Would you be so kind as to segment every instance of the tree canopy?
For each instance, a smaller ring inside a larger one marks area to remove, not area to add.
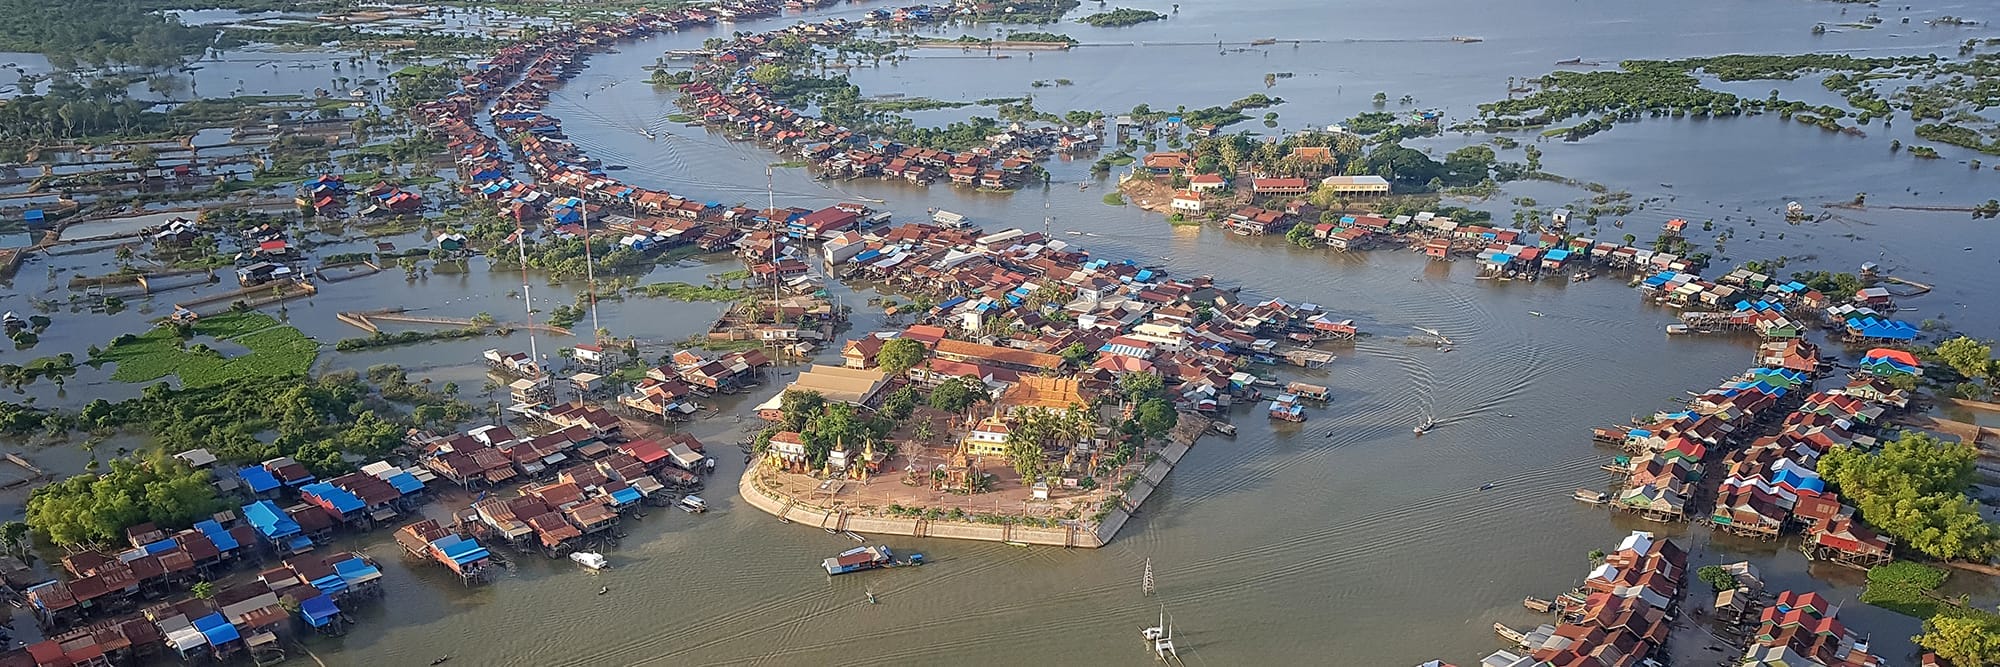
[[[923,362],[928,351],[922,342],[907,338],[896,338],[885,342],[876,357],[877,363],[883,371],[892,375],[899,375]]]
[[[1820,461],[1819,472],[1837,485],[1843,495],[1854,501],[1864,520],[1909,548],[1940,559],[1985,558],[1995,553],[2000,533],[1980,515],[1976,506],[1964,493],[1973,475],[1977,452],[1967,444],[1946,441],[1922,432],[1911,431],[1883,444],[1879,452],[1873,454],[1849,447],[1830,450]]]
[[[1419,151],[1396,144],[1383,144],[1369,154],[1365,162],[1365,167],[1368,172],[1407,186],[1426,186],[1431,180],[1444,174],[1444,166]]]
[[[27,524],[58,544],[122,541],[126,527],[149,521],[169,530],[183,528],[227,506],[217,495],[206,474],[156,450],[144,460],[113,459],[102,475],[80,475],[37,489],[28,501]]]
[[[1156,397],[1142,400],[1135,409],[1134,419],[1138,424],[1142,433],[1151,438],[1163,437],[1176,426],[1178,421],[1178,413],[1166,399]]]
[[[983,384],[975,380],[959,377],[944,381],[932,391],[929,400],[931,407],[954,413],[963,413],[973,405],[987,401],[989,397]]]
[[[1924,623],[1925,632],[1913,638],[1918,644],[1956,665],[1971,666],[2000,665],[2000,616],[1986,614],[1971,616],[1937,615]]]
[[[1940,343],[1936,349],[1937,356],[1954,370],[1967,377],[1977,379],[1987,377],[1991,368],[1993,358],[1991,346],[1965,336],[1960,336]]]

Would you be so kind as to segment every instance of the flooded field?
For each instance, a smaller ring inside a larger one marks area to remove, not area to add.
[[[990,229],[1042,225],[1103,257],[1163,264],[1176,276],[1212,275],[1255,296],[1310,300],[1368,331],[1329,368],[1287,375],[1332,388],[1333,401],[1304,424],[1276,424],[1242,407],[1237,437],[1205,439],[1107,548],[1075,551],[934,540],[885,539],[894,549],[925,551],[935,566],[828,580],[815,563],[851,543],[807,526],[783,525],[732,496],[742,464],[731,452],[758,424],[747,410],[767,393],[722,400],[719,416],[685,425],[722,461],[705,516],[661,511],[631,526],[608,572],[593,576],[565,562],[527,558],[493,585],[468,589],[440,570],[404,561],[384,534],[356,539],[387,571],[388,602],[364,607],[352,635],[310,645],[326,665],[419,664],[445,652],[467,665],[810,664],[936,664],[943,655],[968,664],[1149,664],[1134,632],[1167,605],[1183,655],[1196,664],[1410,665],[1436,657],[1466,665],[1500,646],[1489,626],[1543,623],[1519,602],[1573,587],[1592,551],[1635,529],[1653,530],[1688,547],[1691,565],[1751,559],[1774,587],[1809,587],[1840,601],[1859,597],[1859,572],[1809,563],[1791,546],[1645,522],[1569,501],[1572,489],[1603,486],[1610,450],[1592,445],[1588,429],[1655,411],[1752,363],[1749,339],[1666,338],[1674,312],[1649,305],[1619,280],[1530,284],[1475,280],[1472,262],[1440,264],[1400,251],[1343,254],[1166,223],[1160,215],[1101,203],[1115,182],[1090,175],[1088,160],[1046,163],[1053,184],[1001,195],[879,181],[817,183],[802,169],[776,170],[778,206],[864,200],[909,222],[943,207]],[[1274,132],[1331,125],[1365,110],[1378,90],[1461,120],[1505,93],[1507,77],[1538,76],[1569,57],[1599,62],[1738,53],[1946,54],[1966,39],[2000,37],[1990,28],[1894,24],[1894,16],[1981,15],[1981,2],[1919,2],[1905,12],[1807,0],[1657,4],[1247,0],[1184,4],[1167,20],[1130,28],[1052,27],[1084,43],[1073,50],[999,59],[949,50],[917,51],[909,61],[851,71],[862,92],[963,100],[1032,94],[1042,110],[1207,107],[1259,92],[1285,98]],[[1920,314],[1979,338],[2000,335],[1989,282],[2000,256],[1994,222],[1893,206],[1970,205],[2000,192],[2000,171],[1967,169],[1970,152],[1939,147],[1949,159],[1919,162],[1887,151],[1890,138],[1912,141],[1909,126],[1852,138],[1769,116],[1725,119],[1643,119],[1573,144],[1540,142],[1546,171],[1628,192],[1645,205],[1625,221],[1643,239],[1673,216],[1735,230],[1715,266],[1787,255],[1791,270],[1852,270],[1864,261],[1938,289],[1912,302]],[[657,36],[596,57],[549,105],[575,143],[634,183],[710,200],[763,204],[767,150],[664,121],[675,96],[643,81],[658,57],[762,22]],[[288,308],[290,322],[326,344],[322,369],[401,363],[416,376],[478,386],[484,348],[526,349],[526,334],[345,353],[329,345],[362,332],[335,319],[336,312],[402,306],[445,317],[519,317],[521,276],[473,260],[466,271],[409,279],[394,270],[336,283]],[[117,270],[109,247],[30,260],[0,296],[0,310],[49,312],[56,322],[32,352],[6,352],[11,360],[83,350],[218,285],[128,297],[129,310],[105,316],[69,301],[68,279]],[[199,64],[188,92],[309,93],[334,81],[326,53],[244,51]],[[604,327],[646,343],[649,356],[704,328],[723,306],[638,298],[602,304]],[[1857,602],[1840,614],[1895,664],[1911,664],[1916,620]],[[87,366],[64,386],[30,385],[38,405],[69,406],[138,392]],[[1580,188],[1526,181],[1481,204],[1504,220],[1513,196],[1560,203],[1590,196]],[[1783,204],[1844,202],[1867,191],[1869,207],[1800,226],[1784,223]],[[687,281],[739,268],[734,261],[696,259],[652,269],[640,282]],[[56,472],[79,472],[88,457],[74,448],[7,445]],[[1876,11],[1893,20],[1877,29],[1809,34],[1814,22],[1842,23],[1842,12]],[[422,230],[341,241],[322,250],[428,244]],[[537,304],[571,302],[582,281],[549,285],[533,277]],[[1409,143],[1437,155],[1487,137],[1451,134]],[[1139,572],[1149,558],[1159,580],[1156,599],[1142,596]],[[966,107],[918,116],[938,124],[992,110]],[[1457,343],[1448,353],[1412,336],[1433,327]],[[1978,581],[1962,591],[1990,608],[2000,589]],[[857,306],[853,334],[879,329],[879,314]],[[873,4],[840,5],[812,16],[857,16]],[[86,236],[152,223],[125,222],[74,229]],[[1428,414],[1439,426],[1419,440],[1410,429]],[[1144,0],[1120,5],[1170,12],[1171,3]],[[1035,89],[1030,82],[1058,78],[1074,84]],[[852,304],[869,296],[829,285]],[[1265,73],[1294,73],[1267,89]],[[1266,37],[1300,42],[1246,47]]]

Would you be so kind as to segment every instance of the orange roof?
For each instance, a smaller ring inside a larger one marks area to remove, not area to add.
[[[950,339],[941,339],[934,345],[935,353],[984,360],[1033,368],[1055,368],[1063,364],[1063,359],[1056,355],[1011,348],[1000,347]]]

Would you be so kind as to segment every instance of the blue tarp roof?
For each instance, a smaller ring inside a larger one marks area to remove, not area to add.
[[[320,595],[304,600],[300,605],[300,614],[312,627],[322,627],[331,622],[341,612],[333,600],[325,595]]]
[[[191,624],[213,645],[221,645],[242,638],[236,627],[228,622],[221,613],[217,612],[194,620]]]
[[[377,568],[358,558],[353,558],[335,564],[336,573],[345,581],[350,584],[356,583],[357,580],[365,578],[371,575],[381,574]]]
[[[314,544],[313,540],[309,537],[302,534],[291,537],[286,546],[293,551],[302,551],[311,548]]]
[[[266,540],[278,541],[299,534],[301,530],[300,526],[272,502],[266,499],[241,507],[245,518]]]
[[[336,594],[346,590],[348,586],[346,580],[336,574],[330,574],[310,582],[313,587],[325,594]]]
[[[238,470],[237,475],[254,493],[260,493],[278,488],[281,484],[269,471],[261,466],[247,466]]]
[[[641,495],[638,490],[630,487],[624,487],[612,492],[611,495],[614,501],[620,505],[626,505],[637,502],[641,499]]]
[[[407,472],[398,472],[385,479],[399,492],[405,495],[420,491],[424,488],[423,483]]]
[[[179,543],[170,538],[147,544],[143,546],[145,552],[150,555],[155,555],[169,551],[177,547]]]
[[[240,545],[230,533],[217,522],[211,519],[195,523],[194,527],[208,537],[213,544],[220,550],[226,552],[236,550]]]
[[[24,221],[42,221],[45,217],[44,211],[40,209],[30,209],[24,213]]]
[[[443,553],[459,565],[464,565],[490,556],[488,550],[479,545],[476,540],[453,535],[449,535],[432,543],[432,547]]]
[[[1150,270],[1146,270],[1142,269],[1134,275],[1134,280],[1139,281],[1147,281],[1151,279],[1155,276],[1154,272]]]
[[[301,492],[319,498],[332,505],[336,511],[343,514],[364,509],[364,503],[350,492],[326,483],[316,483],[303,486]]]
[[[1564,249],[1552,249],[1545,253],[1545,259],[1556,261],[1563,261],[1567,259],[1571,252]]]

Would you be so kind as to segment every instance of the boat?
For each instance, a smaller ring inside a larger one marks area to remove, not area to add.
[[[1496,488],[1497,484],[1488,482],[1479,489],[1483,491],[1490,490]]]
[[[1427,416],[1422,423],[1414,427],[1413,431],[1415,435],[1420,436],[1425,434],[1435,426],[1435,421]]]
[[[1234,425],[1227,422],[1216,421],[1211,423],[1211,430],[1223,435],[1230,436],[1234,436],[1238,430]]]
[[[857,542],[864,542],[865,540],[859,535],[850,531],[843,531],[841,534]]]
[[[1300,382],[1290,382],[1285,387],[1286,392],[1304,398],[1323,402],[1330,399],[1330,391],[1327,387]]]
[[[1483,42],[1483,38],[1474,36],[1451,36],[1451,41],[1458,43],[1474,43]]]
[[[1254,40],[1249,44],[1252,46],[1262,46],[1273,45],[1277,43],[1276,38],[1262,38]]]
[[[1015,541],[1006,541],[1002,543],[1008,546],[1025,548],[1030,546],[1029,544],[1021,542]]]
[[[881,545],[873,545],[854,548],[843,552],[834,557],[825,559],[821,564],[830,576],[890,567],[923,565],[924,559],[921,553],[912,554],[904,561],[895,561],[893,553],[888,547]]]
[[[1272,419],[1276,419],[1290,422],[1301,423],[1305,421],[1306,417],[1303,412],[1304,406],[1299,402],[1299,398],[1295,395],[1287,393],[1279,396],[1271,403],[1268,409],[1268,416]]]
[[[834,557],[825,559],[821,565],[829,575],[844,574],[880,568],[893,562],[893,553],[884,545],[859,547],[843,552]]]
[[[1075,230],[1067,230],[1065,233],[1069,235],[1081,235],[1082,232]]]
[[[449,655],[445,655],[437,658],[430,662],[430,665],[434,666],[443,664],[453,658]]]
[[[1544,315],[1537,311],[1528,311],[1528,314],[1535,317],[1544,317]]]
[[[689,513],[704,513],[708,508],[705,501],[698,496],[688,495],[683,498],[678,504],[680,508]]]
[[[593,571],[608,569],[608,561],[603,555],[595,552],[581,551],[570,553],[569,558],[580,565]]]
[[[878,604],[878,601],[875,595],[871,590],[865,593],[867,600],[869,604]]]
[[[598,593],[600,596],[608,594],[609,589],[608,586],[600,587],[600,591]]]
[[[1550,601],[1530,596],[1525,598],[1523,602],[1524,607],[1532,611],[1543,613],[1547,613],[1551,611],[1555,608],[1554,603]]]

